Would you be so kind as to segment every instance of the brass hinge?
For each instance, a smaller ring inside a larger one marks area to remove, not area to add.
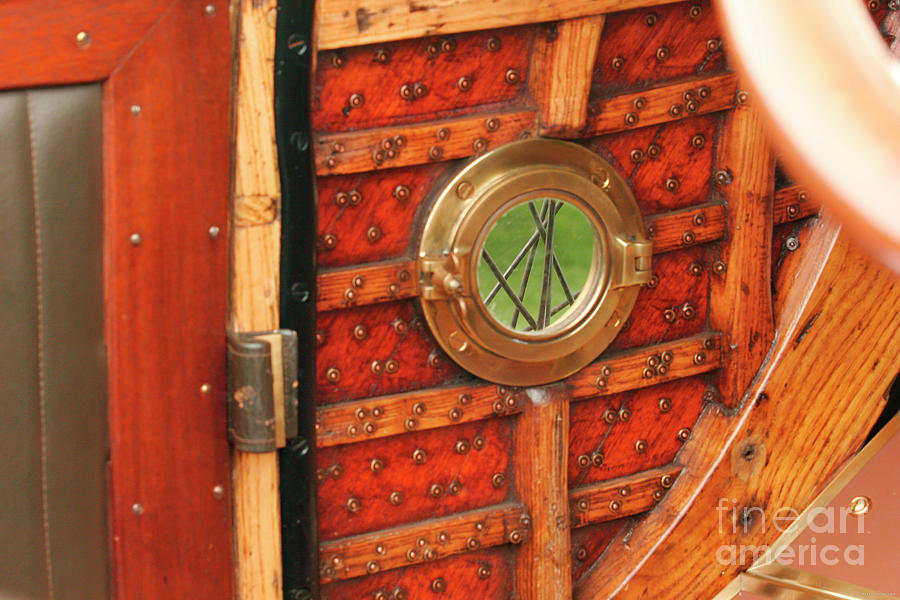
[[[228,431],[229,439],[237,449],[246,452],[270,452],[286,445],[286,441],[298,436],[298,396],[297,391],[298,345],[296,332],[288,330],[276,330],[271,332],[229,333],[227,342],[228,364]]]

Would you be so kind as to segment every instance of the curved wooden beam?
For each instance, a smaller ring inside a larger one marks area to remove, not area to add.
[[[883,407],[882,394],[900,367],[900,358],[892,350],[900,341],[900,330],[894,322],[900,307],[900,284],[895,275],[854,248],[831,222],[819,222],[811,235],[797,269],[778,323],[775,345],[750,388],[747,401],[732,415],[724,408],[709,405],[677,460],[685,466],[680,479],[656,510],[626,536],[620,536],[575,589],[575,599],[622,597],[711,597],[749,564],[721,564],[716,555],[721,547],[771,544],[779,533],[770,519],[781,507],[803,510],[838,467],[859,447]]]

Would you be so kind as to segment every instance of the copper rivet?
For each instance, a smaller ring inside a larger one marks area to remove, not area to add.
[[[485,126],[488,131],[492,132],[497,130],[500,126],[500,120],[496,118],[490,118],[485,121]]]
[[[738,104],[742,105],[746,104],[749,100],[749,92],[741,90],[737,94],[736,98]]]
[[[484,446],[486,441],[484,437],[478,434],[473,440],[473,447],[477,450],[481,450]]]
[[[642,110],[646,105],[646,99],[643,97],[638,97],[634,99],[633,103],[634,107],[638,110]]]
[[[485,525],[484,521],[477,521],[474,526],[475,530],[478,532],[484,531]]]
[[[416,464],[422,464],[426,462],[427,455],[425,450],[421,449],[415,449],[412,455],[413,459]]]
[[[591,455],[591,462],[595,467],[599,467],[602,465],[604,456],[601,452],[596,452]]]
[[[349,200],[350,204],[354,206],[358,206],[362,201],[362,196],[358,191],[354,190],[349,193]]]
[[[579,467],[584,468],[588,467],[591,463],[591,460],[589,456],[585,454],[577,456],[576,463]]]
[[[650,369],[649,367],[644,369],[642,374],[643,378],[648,379],[652,378],[655,374],[655,372],[651,367]]]
[[[362,324],[359,324],[354,327],[353,332],[353,337],[358,340],[364,340],[368,335],[368,331],[366,326]]]
[[[76,34],[76,42],[78,46],[84,48],[90,45],[92,38],[90,33],[86,31],[81,31]]]
[[[379,63],[384,64],[388,63],[390,60],[390,53],[388,49],[382,47],[376,50],[374,56],[374,60]]]
[[[420,83],[416,83],[413,87],[413,94],[416,99],[424,97],[428,93],[428,89],[425,85]]]
[[[371,364],[370,363],[370,368],[372,373],[378,375],[382,373],[384,369],[384,365],[381,361],[377,360],[373,360]]]
[[[332,466],[329,470],[329,472],[333,479],[339,479],[342,474],[343,470],[340,464],[337,464]]]
[[[608,366],[604,366],[602,369],[602,374],[607,377],[609,377],[612,373],[612,367]]]
[[[613,500],[609,502],[609,507],[612,512],[619,512],[621,508],[621,502],[617,500]]]
[[[407,593],[405,589],[401,587],[396,587],[393,591],[391,600],[407,600]]]
[[[385,371],[390,374],[396,373],[399,368],[399,364],[397,360],[393,359],[389,359],[385,364]]]
[[[673,353],[671,351],[667,350],[668,351],[663,351],[661,354],[661,358],[664,363],[668,363],[672,361],[673,357]]]
[[[405,420],[405,428],[408,430],[412,430],[416,428],[418,424],[417,420],[415,418],[411,417]]]
[[[452,495],[456,495],[460,493],[462,489],[462,485],[459,481],[454,481],[449,485],[448,492]]]
[[[439,543],[442,544],[446,544],[449,542],[450,538],[449,534],[446,532],[440,532],[437,537]]]
[[[414,96],[412,86],[408,84],[401,85],[399,93],[401,97],[406,100],[412,100]]]
[[[595,383],[598,388],[602,389],[606,387],[607,383],[607,382],[606,378],[602,377],[598,377]]]
[[[344,297],[347,302],[352,303],[356,301],[358,294],[355,290],[351,288],[347,288],[344,293]]]
[[[695,234],[691,231],[685,231],[682,237],[682,241],[684,245],[689,245],[693,243],[695,239]]]
[[[374,561],[368,561],[366,565],[366,569],[368,573],[375,573],[379,571],[380,570],[380,566],[378,562]]]
[[[698,134],[693,136],[691,140],[691,144],[693,147],[698,149],[703,147],[705,143],[705,138],[702,134]]]
[[[326,372],[326,379],[331,383],[336,383],[340,381],[340,370],[336,367],[329,367]]]
[[[462,416],[463,412],[459,407],[454,407],[449,411],[448,416],[451,421],[458,421]]]
[[[372,226],[366,231],[366,236],[367,240],[371,243],[375,243],[381,236],[381,230],[376,226]]]
[[[470,404],[472,399],[470,394],[464,393],[458,396],[458,403],[464,406]]]
[[[361,507],[361,504],[359,500],[351,497],[347,503],[347,508],[351,513],[355,513],[359,511]]]
[[[588,554],[587,549],[583,546],[579,546],[575,552],[575,557],[578,561],[582,561],[582,562],[586,560]]]
[[[689,11],[689,15],[692,19],[696,19],[700,17],[702,13],[702,8],[700,4],[695,4],[690,7]]]
[[[486,47],[489,51],[494,52],[498,51],[501,47],[501,41],[498,37],[492,36],[487,39],[486,43]]]
[[[795,218],[799,213],[799,205],[793,204],[786,207],[786,213],[789,218]]]
[[[374,151],[372,155],[373,161],[376,165],[380,165],[385,159],[385,155],[383,150],[379,149],[379,150]]]
[[[659,408],[661,412],[666,413],[670,411],[672,406],[671,399],[664,397],[659,400]]]
[[[429,150],[429,158],[432,160],[439,160],[443,155],[443,150],[441,146],[432,146]]]
[[[442,577],[438,577],[431,581],[430,586],[432,590],[437,593],[443,593],[446,589],[446,581]]]
[[[474,550],[476,549],[481,545],[478,539],[474,537],[469,537],[466,542],[466,547],[470,550]]]
[[[688,271],[691,275],[698,276],[702,274],[702,267],[698,262],[694,262],[689,265]]]
[[[505,75],[505,81],[509,84],[513,85],[518,83],[520,80],[520,75],[517,69],[508,69]]]
[[[692,221],[695,226],[700,227],[704,225],[706,221],[705,213],[697,213],[692,217]]]
[[[460,78],[457,82],[457,86],[460,91],[465,92],[471,89],[472,83],[471,78],[465,76]]]
[[[440,50],[438,44],[431,42],[426,47],[426,52],[429,58],[433,58],[439,54]]]
[[[338,192],[334,198],[334,202],[336,206],[342,207],[347,205],[349,198],[348,194],[344,192]]]
[[[700,106],[699,102],[695,100],[689,100],[685,105],[688,112],[693,113],[697,112],[699,110]]]
[[[393,195],[397,200],[404,201],[408,199],[410,195],[410,189],[405,185],[401,184],[396,186],[393,192]]]
[[[624,58],[620,57],[614,57],[611,62],[611,65],[614,70],[618,70],[622,68],[624,65]]]
[[[486,139],[482,138],[476,138],[473,143],[473,149],[476,153],[480,153],[484,151],[487,147],[488,143]]]
[[[657,17],[656,13],[652,12],[645,16],[645,24],[648,26],[654,26],[657,21]]]
[[[706,361],[706,356],[704,352],[699,352],[695,354],[693,358],[693,362],[698,365],[702,364]]]
[[[682,305],[681,313],[684,318],[689,320],[694,318],[696,312],[693,306],[689,304]]]
[[[784,243],[785,247],[788,251],[792,252],[798,249],[800,245],[799,240],[796,236],[793,235],[786,238]]]
[[[365,278],[360,275],[356,275],[358,276],[354,276],[351,282],[354,288],[360,288],[364,287],[365,283]]]
[[[661,476],[660,483],[661,486],[666,489],[671,488],[674,482],[674,477],[669,474]]]
[[[383,460],[375,458],[370,463],[370,467],[373,473],[377,473],[383,470],[384,465]]]
[[[395,491],[390,494],[389,500],[392,505],[396,506],[402,503],[402,493],[398,491]]]
[[[638,117],[636,113],[626,113],[624,120],[626,125],[630,126],[635,125],[638,121]]]
[[[672,117],[676,117],[680,116],[683,112],[683,108],[681,104],[674,104],[669,108],[669,113]]]
[[[413,405],[413,413],[419,416],[424,415],[427,409],[425,404],[421,402],[418,402]]]
[[[359,433],[359,429],[357,425],[354,424],[349,426],[347,430],[347,434],[350,436],[355,436]]]
[[[394,282],[393,282],[389,284],[388,289],[389,294],[393,296],[394,295],[398,294],[400,290],[398,284]]]
[[[673,192],[677,190],[679,186],[679,181],[675,178],[667,178],[665,181],[665,187],[668,191]]]
[[[647,151],[647,155],[651,158],[655,159],[661,154],[661,148],[657,143],[653,143],[648,146]]]
[[[372,409],[372,416],[376,418],[380,418],[383,414],[383,409],[380,407],[376,407]]]
[[[656,56],[658,61],[662,62],[668,59],[670,52],[667,47],[664,46],[657,49]]]
[[[639,149],[633,149],[630,153],[630,157],[632,161],[636,163],[640,162],[643,157],[643,152]]]
[[[341,68],[345,65],[345,60],[343,56],[338,53],[334,53],[331,58],[331,65],[335,68]]]
[[[480,565],[477,570],[477,576],[481,579],[485,579],[489,578],[491,574],[491,570],[489,566],[485,565]]]
[[[668,366],[664,364],[661,364],[656,367],[657,374],[661,375],[665,375],[668,371]]]
[[[333,168],[337,165],[337,160],[332,156],[331,156],[326,159],[326,166],[329,168]]]
[[[720,47],[720,41],[716,39],[711,39],[707,41],[707,50],[710,52],[716,52]]]
[[[508,537],[510,542],[514,544],[518,544],[523,541],[523,537],[522,533],[518,530],[513,530]]]
[[[436,133],[436,138],[441,141],[445,141],[449,139],[451,132],[449,128],[444,127],[439,129]]]
[[[849,506],[851,515],[860,516],[869,512],[873,503],[870,498],[866,496],[857,496],[852,499]]]
[[[711,92],[710,88],[706,86],[701,86],[698,90],[697,92],[700,99],[705,99],[709,97]]]
[[[612,424],[616,419],[617,414],[615,410],[609,407],[604,413],[603,417],[604,421],[608,424]]]
[[[677,436],[679,440],[684,441],[685,441],[690,437],[691,431],[689,428],[683,428],[678,431],[678,432]]]
[[[355,415],[356,419],[363,422],[368,415],[368,411],[363,407],[360,407],[355,411]]]
[[[441,50],[446,53],[454,51],[456,47],[456,42],[454,38],[449,37],[441,40]]]
[[[658,489],[653,492],[652,498],[653,496],[654,501],[659,502],[663,498],[664,494],[663,490]]]
[[[466,454],[470,448],[470,443],[466,440],[458,440],[455,446],[455,451],[459,454]]]
[[[629,486],[622,486],[618,491],[620,496],[624,497],[628,497],[630,495],[631,491]]]
[[[360,93],[353,93],[349,98],[349,104],[351,108],[358,108],[363,106],[365,101],[364,96]]]
[[[626,408],[621,408],[618,415],[619,416],[619,420],[623,422],[627,422],[630,418],[631,417],[631,413],[630,409]]]
[[[636,452],[641,453],[645,452],[647,449],[647,442],[644,440],[638,440],[635,444],[635,448]]]
[[[513,396],[508,396],[505,400],[506,406],[509,408],[515,408],[517,403],[517,399],[515,395],[511,395]]]
[[[666,322],[670,323],[674,322],[676,317],[676,313],[674,309],[668,308],[670,309],[665,309],[663,313],[663,317]]]
[[[505,479],[504,475],[501,473],[495,473],[492,477],[491,481],[494,488],[499,488],[504,485]]]
[[[716,260],[713,264],[713,270],[716,274],[720,275],[724,274],[727,270],[727,266],[724,262],[720,260]]]

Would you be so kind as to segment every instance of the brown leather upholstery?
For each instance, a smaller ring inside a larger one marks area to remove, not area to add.
[[[105,465],[107,453],[102,277],[101,87],[94,85],[0,93],[0,309],[0,559],[0,598],[100,599],[109,597]]]

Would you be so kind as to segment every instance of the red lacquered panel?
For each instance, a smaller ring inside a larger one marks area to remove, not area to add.
[[[317,131],[344,131],[413,122],[444,116],[457,116],[476,106],[514,101],[525,90],[533,28],[522,27],[407,40],[320,53],[315,79],[311,126]]]
[[[318,495],[320,540],[327,540],[497,504],[507,499],[510,487],[510,471],[511,422],[507,419],[490,419],[483,421],[319,450],[317,455],[319,484]]]
[[[593,77],[595,95],[602,96],[657,83],[697,75],[712,75],[724,72],[727,67],[720,42],[721,36],[710,1],[678,3],[615,13],[608,16],[601,40]]]
[[[575,403],[571,407],[571,419],[568,468],[570,487],[603,481],[671,463],[683,444],[678,432],[684,428],[692,428],[699,417],[707,387],[702,375],[629,392]],[[590,457],[598,453],[602,454],[602,462],[598,465],[593,462],[583,467],[579,465],[578,457],[585,455]],[[603,419],[608,409],[616,415],[610,424]],[[669,399],[668,410],[661,406],[662,399]],[[637,447],[641,440],[645,444],[642,451]]]
[[[326,312],[318,314],[317,383],[317,403],[322,404],[436,386],[463,373],[435,344],[433,339],[415,309],[413,299]]]

